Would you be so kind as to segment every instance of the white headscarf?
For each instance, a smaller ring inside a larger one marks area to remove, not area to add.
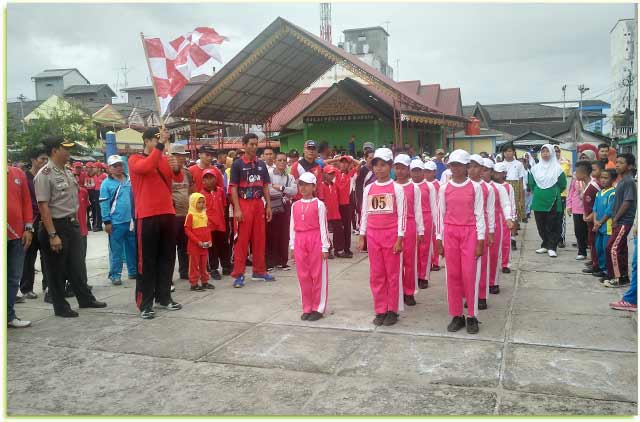
[[[553,186],[557,183],[559,177],[563,172],[563,171],[557,160],[553,146],[549,144],[544,144],[541,149],[547,148],[550,153],[550,158],[546,161],[541,157],[539,162],[534,166],[532,168],[531,172],[537,185],[542,189],[547,189]]]

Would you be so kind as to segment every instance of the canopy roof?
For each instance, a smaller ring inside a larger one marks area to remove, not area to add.
[[[172,116],[197,118],[236,123],[263,124],[314,82],[334,65],[339,64],[396,101],[398,110],[412,110],[446,119],[447,114],[435,106],[426,104],[423,99],[408,87],[394,81],[354,56],[297,26],[279,17],[263,31],[189,98],[182,102],[170,106]]]

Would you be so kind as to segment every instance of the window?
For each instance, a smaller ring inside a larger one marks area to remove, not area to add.
[[[366,36],[362,35],[361,34],[358,38],[358,41],[366,41]]]
[[[48,87],[52,87],[54,85],[51,83],[46,83],[47,88]]]

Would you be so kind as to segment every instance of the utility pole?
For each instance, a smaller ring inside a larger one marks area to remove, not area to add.
[[[21,111],[21,115],[22,129],[23,133],[27,131],[26,130],[24,119],[24,112],[23,103],[26,98],[23,94],[20,94],[17,98],[20,102]]]
[[[628,104],[627,108],[631,111],[631,93],[634,80],[634,77],[630,68],[627,68],[627,75],[622,81],[622,85],[628,88]]]
[[[578,89],[580,93],[580,107],[579,105],[580,112],[579,114],[581,125],[583,121],[583,113],[582,106],[583,96],[584,92],[588,91],[590,88],[584,86],[584,84],[580,84],[582,85],[579,85]]]
[[[565,122],[565,111],[566,93],[566,89],[567,85],[566,84],[562,86],[563,98],[563,105],[562,112],[563,122]]]

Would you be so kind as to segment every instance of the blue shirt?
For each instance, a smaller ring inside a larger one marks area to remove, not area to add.
[[[611,214],[615,196],[616,190],[613,186],[602,190],[596,194],[594,205],[595,218],[600,221],[605,216],[609,217],[605,224],[601,225],[598,232],[604,235],[611,235],[612,231]]]
[[[130,179],[125,174],[125,180],[121,182],[110,176],[103,181],[101,186],[99,199],[101,210],[102,218],[105,223],[118,224],[128,223],[133,219],[134,211],[133,197]]]
[[[440,179],[442,174],[446,169],[447,167],[445,163],[441,161],[435,160],[434,161],[435,163],[437,168],[436,175],[436,179]]]

